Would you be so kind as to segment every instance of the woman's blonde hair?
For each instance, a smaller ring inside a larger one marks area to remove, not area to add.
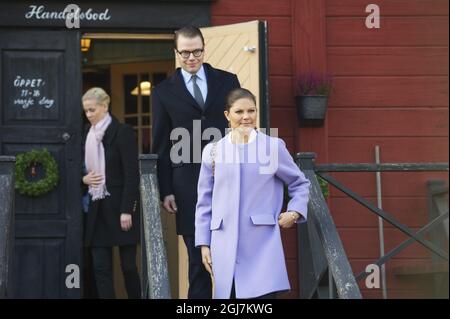
[[[82,97],[82,101],[89,100],[94,100],[98,103],[96,104],[101,104],[107,107],[109,107],[110,101],[110,97],[102,88],[98,87],[93,87],[86,91]]]

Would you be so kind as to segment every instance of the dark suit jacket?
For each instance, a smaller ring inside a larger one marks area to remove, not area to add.
[[[196,134],[196,143],[201,143],[201,149],[212,140],[200,141],[203,131],[212,127],[220,129],[223,137],[228,125],[224,115],[227,94],[232,90],[240,86],[237,75],[211,67],[208,63],[204,63],[208,91],[205,103],[204,110],[199,106],[187,89],[179,67],[172,76],[159,84],[152,92],[152,106],[153,126],[152,135],[153,139],[152,152],[158,154],[157,168],[160,194],[161,199],[170,194],[175,195],[178,210],[176,215],[177,233],[181,235],[194,235],[194,223],[195,207],[197,200],[197,185],[201,162],[193,163],[194,156],[193,151],[193,132],[194,128],[193,121],[198,120],[202,127]],[[184,128],[189,132],[190,140],[190,163],[172,163],[170,156],[170,148],[179,140],[172,142],[169,137],[173,128]]]
[[[130,126],[118,122],[116,118],[112,116],[112,121],[106,131],[102,142],[105,150],[105,164],[106,186],[110,195],[101,200],[90,201],[85,230],[85,243],[89,246],[111,246],[135,244],[139,242],[140,226],[140,219],[138,197],[139,199],[139,182],[138,153],[136,140],[134,131]],[[126,232],[121,229],[120,222],[120,213],[128,213],[132,214],[132,226],[131,230]]]

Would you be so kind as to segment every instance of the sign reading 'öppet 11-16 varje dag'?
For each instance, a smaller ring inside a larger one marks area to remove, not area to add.
[[[5,50],[3,54],[3,70],[4,74],[3,89],[9,93],[2,96],[6,121],[39,120],[56,120],[59,116],[59,108],[64,90],[64,84],[57,80],[62,73],[64,68],[63,57],[63,53],[58,51],[52,52],[36,50],[18,52]]]

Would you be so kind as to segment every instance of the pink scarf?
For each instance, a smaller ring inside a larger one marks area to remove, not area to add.
[[[95,125],[92,125],[88,133],[85,145],[85,165],[88,172],[92,171],[103,176],[104,177],[101,184],[95,187],[93,186],[89,186],[89,193],[92,197],[92,201],[98,200],[110,195],[106,188],[105,163],[105,151],[102,142],[105,132],[112,120],[111,116],[107,112],[106,116]]]

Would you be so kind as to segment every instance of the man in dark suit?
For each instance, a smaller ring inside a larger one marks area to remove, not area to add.
[[[164,208],[170,213],[176,214],[177,234],[182,235],[187,248],[189,259],[189,287],[188,298],[211,298],[212,290],[211,277],[203,266],[200,249],[195,247],[194,234],[194,218],[197,199],[197,186],[200,169],[201,149],[212,140],[202,140],[202,133],[209,128],[218,128],[224,136],[227,124],[224,114],[227,94],[233,89],[241,87],[236,75],[214,68],[207,63],[203,63],[204,53],[204,39],[200,30],[195,27],[185,27],[175,32],[175,54],[181,66],[171,77],[162,82],[152,91],[153,125],[153,152],[158,155],[157,169],[160,193]],[[171,140],[171,132],[175,129],[180,129],[189,132],[188,150],[182,147],[181,152],[189,151],[189,153],[179,154],[171,153],[171,148],[181,140]],[[173,159],[180,155],[183,159],[181,162]]]

